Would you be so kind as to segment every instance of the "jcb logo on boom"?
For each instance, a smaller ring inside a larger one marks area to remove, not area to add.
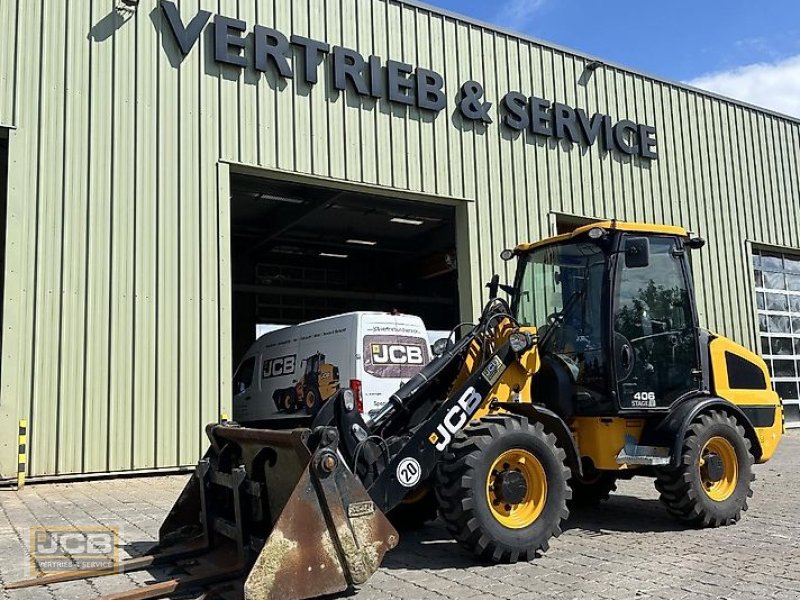
[[[425,361],[422,347],[415,345],[387,344],[372,344],[372,356],[373,362],[377,365],[393,364],[394,365],[423,365]]]
[[[438,425],[435,432],[430,435],[429,440],[434,445],[437,450],[441,451],[445,450],[452,440],[452,436],[462,429],[477,410],[482,402],[482,398],[473,387],[469,387],[464,393],[455,405],[446,414],[441,424]]]
[[[292,375],[295,371],[296,359],[296,355],[288,355],[290,356],[278,357],[265,360],[262,369],[262,379],[270,378],[285,375]]]

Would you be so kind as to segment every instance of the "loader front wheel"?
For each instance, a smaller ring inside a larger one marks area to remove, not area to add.
[[[746,438],[744,430],[733,417],[719,411],[713,411],[699,416],[690,426],[684,440],[679,466],[660,469],[657,474],[656,484],[661,500],[672,515],[687,523],[701,527],[715,527],[732,524],[739,520],[742,512],[747,510],[747,499],[753,495],[751,484],[754,479],[752,468],[754,460],[750,450],[750,441]]]
[[[530,423],[524,416],[487,416],[458,433],[438,466],[436,491],[441,515],[448,529],[461,544],[486,561],[510,563],[533,559],[537,553],[546,551],[551,538],[560,535],[562,521],[568,517],[567,502],[572,494],[567,482],[571,472],[565,464],[566,454],[558,445],[556,437],[547,433],[541,423]]]

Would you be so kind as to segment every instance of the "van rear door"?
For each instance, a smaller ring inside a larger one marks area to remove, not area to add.
[[[426,329],[421,319],[414,316],[371,313],[361,314],[359,330],[360,354],[357,364],[358,379],[361,383],[361,398],[363,405],[363,415],[370,420],[397,390],[404,383],[422,369],[430,360]]]

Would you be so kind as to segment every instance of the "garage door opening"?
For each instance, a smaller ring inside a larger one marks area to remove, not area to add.
[[[351,311],[396,311],[420,316],[429,330],[449,330],[457,324],[459,315],[456,256],[455,207],[236,175],[231,180],[232,271],[233,283],[233,358],[236,363],[256,337],[256,332]]]

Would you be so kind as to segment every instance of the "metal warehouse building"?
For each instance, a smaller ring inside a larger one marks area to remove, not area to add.
[[[287,324],[353,309],[397,310],[421,315],[430,329],[446,329],[477,314],[490,275],[513,276],[498,257],[500,250],[602,217],[682,225],[710,240],[692,260],[703,324],[763,353],[771,365],[790,420],[797,420],[800,347],[800,125],[798,120],[688,88],[405,0],[203,0],[164,2],[153,0],[0,0],[0,204],[2,208],[2,362],[0,366],[0,477],[16,474],[18,420],[29,420],[28,475],[41,477],[172,468],[194,464],[205,446],[202,425],[230,411],[232,369],[260,324]]]

